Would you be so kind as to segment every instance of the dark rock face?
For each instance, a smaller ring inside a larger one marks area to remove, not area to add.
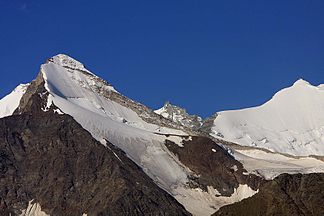
[[[53,109],[47,112],[39,111],[39,106],[35,106],[42,100],[33,94],[27,104],[23,114],[0,119],[0,215],[18,215],[22,209],[26,209],[29,200],[33,200],[41,205],[43,211],[51,215],[81,215],[85,213],[92,215],[189,215],[183,207],[171,196],[160,188],[134,163],[120,150],[116,148],[111,144],[107,142],[107,148],[98,142],[70,116],[54,114]],[[28,107],[35,111],[28,111]]]
[[[242,216],[272,216],[276,215],[280,216],[284,215],[303,216],[324,216],[324,173],[313,173],[311,174],[297,174],[293,175],[283,174],[273,180],[266,183],[261,187],[259,193],[251,197],[234,204],[223,207],[213,215]]]
[[[179,160],[198,176],[192,176],[192,186],[195,187],[195,183],[201,188],[207,190],[207,186],[212,186],[220,192],[224,196],[230,196],[239,185],[240,184],[247,184],[254,190],[258,189],[263,180],[259,177],[254,175],[245,175],[242,173],[246,171],[241,163],[236,160],[225,150],[210,139],[206,137],[192,137],[192,139],[187,141],[183,141],[183,148],[168,140],[166,141],[166,145],[169,150],[178,156]]]

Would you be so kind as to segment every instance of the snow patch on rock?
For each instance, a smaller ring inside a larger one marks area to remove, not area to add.
[[[199,188],[194,189],[190,189],[182,187],[177,188],[176,191],[179,193],[175,197],[180,203],[184,205],[189,212],[196,216],[208,216],[212,214],[217,211],[220,207],[240,201],[244,199],[252,196],[258,192],[253,190],[247,185],[239,185],[238,189],[234,189],[234,193],[229,197],[220,196],[219,192],[211,186],[208,187],[208,193]]]
[[[23,210],[22,209],[22,214],[19,215],[21,216],[49,216],[49,215],[42,211],[41,207],[39,203],[34,203],[33,200],[31,200],[28,205],[27,209]]]

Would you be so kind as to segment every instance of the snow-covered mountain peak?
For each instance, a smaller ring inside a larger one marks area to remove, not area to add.
[[[52,57],[47,60],[46,63],[41,66],[42,75],[44,76],[45,81],[47,81],[47,76],[51,76],[51,80],[61,79],[61,83],[60,86],[64,89],[72,86],[68,83],[71,81],[78,83],[81,87],[100,93],[112,91],[117,92],[113,87],[113,86],[90,71],[81,63],[73,58],[67,55],[63,54],[59,54]]]
[[[311,85],[309,82],[301,78],[297,80],[293,85],[294,86],[306,86]]]
[[[173,105],[169,102],[165,102],[164,106],[154,112],[162,116],[186,127],[194,129],[198,129],[202,124],[202,118],[196,115],[192,115],[188,114],[186,110],[182,108],[175,105]]]
[[[316,97],[321,97],[324,93],[324,92],[320,90],[324,90],[321,86],[322,85],[316,86],[314,86],[307,81],[303,80],[304,79],[299,79],[291,86],[283,89],[277,92],[273,97],[273,98],[261,106],[265,106],[271,104],[277,104],[274,106],[280,106],[282,107],[287,106],[291,106],[291,104],[299,103],[300,104],[307,102],[308,100],[311,105],[311,100],[313,100],[315,96]]]
[[[168,101],[166,101],[163,106],[163,107],[160,108],[159,111],[157,109],[156,112],[157,112],[161,111],[170,109],[171,110],[176,110],[174,109],[179,110],[181,110],[185,112],[186,112],[186,110],[178,106],[172,104]]]
[[[316,86],[311,84],[311,83],[307,81],[302,79],[298,79],[290,88],[307,88],[315,90],[315,89],[318,90],[324,90],[324,84],[320,84]]]
[[[41,70],[40,77],[42,77],[44,81],[46,90],[52,95],[60,96],[86,109],[104,116],[106,116],[120,123],[130,126],[158,133],[171,133],[171,130],[167,128],[180,129],[177,133],[183,134],[182,130],[186,130],[188,133],[193,132],[188,128],[182,125],[161,117],[148,107],[130,99],[115,90],[114,87],[103,79],[95,75],[85,68],[83,64],[64,54],[60,54],[51,58],[41,65]],[[109,107],[105,105],[109,100]],[[55,105],[60,108],[56,103]]]
[[[168,118],[173,120],[173,116],[177,113],[174,112],[177,112],[179,114],[183,114],[188,115],[185,109],[179,107],[175,105],[173,105],[168,101],[159,109],[155,110],[155,114],[156,113],[163,116],[163,117]]]
[[[261,147],[278,152],[296,155],[324,155],[324,148],[323,144],[324,138],[324,92],[322,88],[314,86],[306,81],[300,79],[290,87],[281,90],[274,95],[272,99],[260,106],[246,109],[219,112],[211,131],[215,134],[222,134],[226,140],[243,145]]]
[[[86,69],[84,65],[80,62],[69,56],[65,54],[58,54],[48,59],[47,63],[50,62],[54,63],[55,64],[63,67],[69,70],[77,70],[77,71],[89,73],[89,74],[94,75],[93,73]]]

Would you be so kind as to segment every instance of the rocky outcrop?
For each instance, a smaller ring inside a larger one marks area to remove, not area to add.
[[[262,186],[257,194],[240,202],[223,207],[213,215],[240,216],[271,216],[276,215],[313,216],[320,216],[324,215],[324,208],[323,204],[324,196],[324,173],[313,173],[311,174],[294,174],[296,175],[283,174],[271,181],[269,181]]]
[[[172,120],[172,121],[181,125],[185,127],[190,128],[194,130],[198,130],[202,125],[202,118],[196,115],[189,115],[186,110],[177,106],[173,105],[169,102],[166,102],[163,107],[157,110],[154,112],[168,119]]]
[[[180,161],[194,173],[191,177],[191,187],[199,187],[207,191],[207,186],[212,186],[223,196],[230,196],[234,193],[234,189],[238,188],[240,184],[246,184],[256,191],[263,182],[263,179],[257,176],[247,173],[242,164],[233,158],[225,149],[218,145],[212,140],[206,137],[197,137],[193,136],[183,141],[183,148],[168,139],[166,143],[167,148],[177,156]]]
[[[224,136],[222,134],[218,133],[214,134],[213,130],[212,129],[212,128],[214,124],[214,122],[217,117],[217,113],[216,113],[210,117],[207,118],[203,120],[202,125],[199,129],[201,131],[209,135],[213,135],[213,137],[217,137],[224,138]]]
[[[133,162],[120,150],[110,143],[106,143],[106,147],[97,141],[70,116],[55,113],[53,107],[45,112],[41,110],[46,101],[42,92],[42,85],[29,87],[29,92],[24,99],[20,108],[15,115],[6,118],[0,119],[0,215],[18,215],[26,208],[31,200],[41,206],[43,212],[50,215],[81,215],[85,213],[89,215],[190,215],[183,207],[171,196],[160,188]]]

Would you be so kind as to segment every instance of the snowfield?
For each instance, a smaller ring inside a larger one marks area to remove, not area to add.
[[[227,111],[219,112],[214,122],[211,135],[220,138],[215,134],[219,133],[223,135],[225,140],[246,146],[265,148],[272,151],[277,152],[300,156],[317,155],[324,155],[324,90],[323,85],[317,86],[313,86],[305,81],[300,79],[291,86],[276,93],[272,99],[259,107],[250,108],[239,110]]]
[[[295,174],[298,173],[320,173],[324,172],[324,161],[320,160],[310,157],[295,157],[287,156],[277,153],[266,152],[262,150],[258,149],[251,149],[247,150],[234,150],[234,155],[235,159],[241,162],[246,170],[250,173],[258,175],[263,177],[268,180],[274,179],[274,178],[283,173]]]

